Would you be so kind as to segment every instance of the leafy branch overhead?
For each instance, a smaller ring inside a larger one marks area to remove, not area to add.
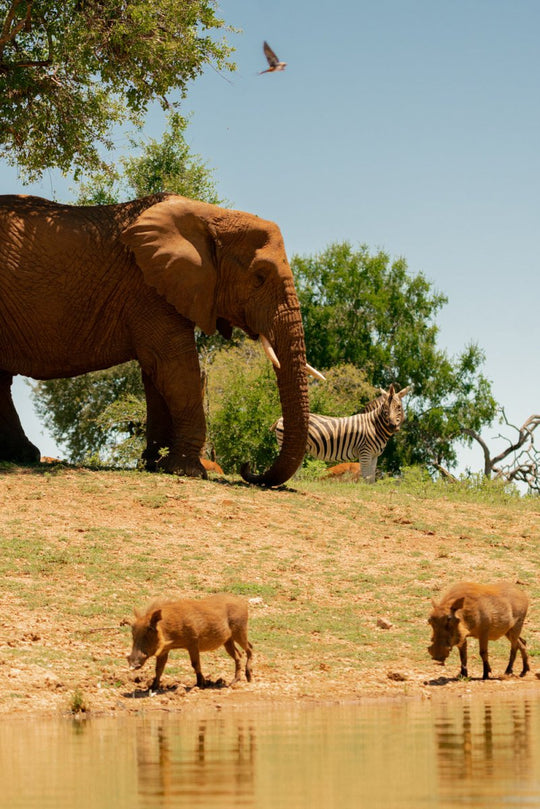
[[[171,95],[178,101],[185,96],[188,84],[209,65],[217,69],[235,69],[229,58],[232,50],[223,37],[216,37],[216,32],[226,30],[224,21],[217,17],[213,0],[50,0],[0,0],[0,156],[17,165],[32,179],[38,178],[46,168],[59,168],[64,171],[97,168],[103,164],[98,149],[112,146],[112,126],[128,120],[140,123],[152,102],[158,100],[166,110],[172,106]]]

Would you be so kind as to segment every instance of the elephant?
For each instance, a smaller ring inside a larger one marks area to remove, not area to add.
[[[147,435],[143,459],[147,469],[205,478],[206,472],[200,460],[206,432],[199,365],[194,334],[195,325],[209,335],[217,330],[228,339],[237,326],[253,339],[259,338],[274,365],[285,426],[285,438],[278,456],[266,471],[256,475],[246,463],[241,470],[244,480],[263,486],[279,486],[291,477],[302,462],[307,438],[309,411],[306,373],[315,371],[307,365],[301,313],[279,226],[258,216],[164,192],[117,205],[70,206],[26,195],[0,195],[0,460],[26,463],[39,462],[40,452],[26,437],[11,398],[12,375],[20,374],[41,380],[73,376],[136,359],[141,367],[147,406]]]

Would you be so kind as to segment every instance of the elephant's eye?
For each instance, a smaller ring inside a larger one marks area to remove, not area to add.
[[[253,284],[254,283],[254,288],[259,288],[265,283],[266,279],[266,275],[263,271],[259,271],[254,274]]]

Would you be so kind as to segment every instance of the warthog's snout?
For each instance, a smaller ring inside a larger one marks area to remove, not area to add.
[[[443,648],[434,646],[436,645],[432,645],[428,647],[428,651],[431,656],[435,661],[440,663],[441,665],[445,665],[445,661],[449,655],[452,647],[447,647]]]
[[[142,668],[147,659],[147,656],[139,652],[131,652],[127,657],[127,659],[130,669],[135,670]]]

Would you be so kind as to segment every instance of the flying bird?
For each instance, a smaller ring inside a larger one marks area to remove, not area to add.
[[[265,40],[263,46],[264,53],[268,62],[269,68],[263,71],[260,71],[259,75],[268,72],[281,71],[285,69],[287,63],[279,61],[278,57]]]

